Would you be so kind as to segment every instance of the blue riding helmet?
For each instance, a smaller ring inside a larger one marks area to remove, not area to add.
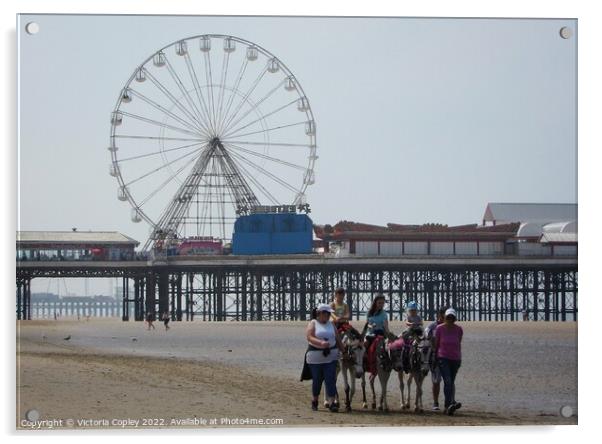
[[[410,310],[417,310],[418,307],[416,302],[415,301],[411,301],[410,303],[409,301],[407,308]]]

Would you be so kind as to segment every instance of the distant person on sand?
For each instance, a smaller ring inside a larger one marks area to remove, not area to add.
[[[330,319],[333,309],[327,304],[321,304],[316,311],[316,318],[311,320],[306,329],[306,338],[308,342],[308,349],[306,353],[306,361],[311,371],[312,383],[312,410],[318,410],[318,399],[321,389],[322,384],[324,381],[326,392],[326,396],[329,403],[328,409],[332,412],[338,411],[338,405],[335,401],[335,397],[337,393],[336,386],[336,369],[339,356],[339,351],[343,351],[343,346],[333,322]]]
[[[446,309],[444,322],[438,326],[435,331],[435,354],[444,384],[445,410],[446,414],[451,415],[463,405],[455,400],[455,379],[461,364],[461,343],[463,335],[463,329],[456,322],[457,317],[454,308]]]
[[[432,411],[440,411],[439,403],[440,385],[442,379],[440,370],[436,362],[433,362],[431,369],[433,404]],[[435,333],[436,328],[444,322],[446,309],[441,308],[437,310],[436,316],[436,320],[429,324],[425,330],[425,336],[431,341],[434,351]]]
[[[168,324],[169,324],[170,318],[168,310],[162,313],[162,318],[165,328],[166,332],[170,328]]]
[[[155,327],[153,324],[154,320],[155,320],[153,312],[149,312],[146,317],[146,321],[148,325],[146,330],[150,330],[152,328],[154,331]]]
[[[345,290],[342,288],[338,288],[335,292],[334,302],[331,302],[330,307],[334,310],[331,316],[334,323],[340,334],[350,328],[349,319],[350,321],[350,313],[349,306],[344,302]]]

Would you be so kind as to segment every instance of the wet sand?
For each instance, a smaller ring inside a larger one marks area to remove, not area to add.
[[[577,424],[577,323],[464,323],[463,362],[457,380],[457,397],[464,405],[454,418],[428,411],[432,403],[430,375],[424,385],[424,414],[400,412],[400,395],[396,376],[390,379],[388,389],[389,413],[362,409],[359,380],[352,413],[312,412],[309,407],[310,381],[298,382],[306,342],[303,337],[305,322],[275,322],[173,323],[167,333],[159,322],[155,330],[147,331],[144,324],[113,319],[84,321],[28,321],[17,324],[17,412],[20,419],[30,408],[39,411],[41,419],[73,419],[76,427],[89,427],[92,423],[77,425],[77,419],[107,420],[96,422],[97,427],[121,427],[120,419],[139,420],[137,427],[217,427],[262,426],[257,420],[277,420],[269,426],[373,426],[567,424]],[[575,413],[570,419],[559,416],[560,407],[569,405]],[[392,322],[393,332],[401,331],[400,323]],[[240,423],[240,418],[249,418],[251,423]],[[343,393],[341,377],[338,390]]]

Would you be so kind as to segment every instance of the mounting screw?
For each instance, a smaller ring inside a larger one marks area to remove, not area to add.
[[[31,23],[27,23],[25,27],[25,30],[28,34],[33,35],[38,33],[40,29],[39,24],[35,22],[29,22]]]
[[[560,415],[566,418],[573,416],[573,410],[571,406],[565,405],[566,406],[562,406],[560,410]]]
[[[571,28],[567,27],[562,27],[559,32],[560,36],[564,39],[569,39],[572,35],[573,33]]]
[[[29,409],[25,414],[25,418],[29,421],[34,422],[38,420],[39,420],[40,416],[39,411],[38,411],[35,409]]]

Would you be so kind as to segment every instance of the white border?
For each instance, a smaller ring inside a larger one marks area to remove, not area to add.
[[[596,325],[602,296],[595,281],[596,252],[600,252],[599,229],[593,225],[600,220],[600,153],[600,87],[601,71],[600,66],[601,30],[600,15],[595,8],[597,2],[508,0],[483,2],[474,0],[428,1],[390,5],[378,0],[364,1],[351,0],[328,3],[322,0],[305,0],[296,2],[231,0],[226,2],[123,0],[52,1],[6,0],[0,3],[4,57],[1,70],[4,103],[1,108],[3,144],[3,199],[5,214],[1,239],[4,292],[5,335],[8,355],[2,368],[6,396],[1,405],[5,433],[14,435],[15,352],[14,291],[14,249],[16,198],[16,60],[15,13],[24,13],[212,14],[247,15],[310,15],[484,17],[522,17],[579,18],[579,205],[580,209],[579,346],[579,427],[513,427],[378,429],[292,429],[285,431],[232,430],[199,433],[173,432],[174,438],[215,439],[215,435],[262,442],[276,440],[315,441],[353,439],[356,443],[361,440],[398,441],[422,439],[458,440],[462,442],[506,442],[517,438],[542,439],[548,442],[584,439],[583,433],[595,433],[599,408],[599,381],[593,378],[596,368],[594,361],[600,356]],[[45,434],[36,438],[51,441],[82,440],[81,434]],[[85,433],[85,440],[104,440],[115,432]],[[144,433],[143,439],[165,441],[167,432]]]

